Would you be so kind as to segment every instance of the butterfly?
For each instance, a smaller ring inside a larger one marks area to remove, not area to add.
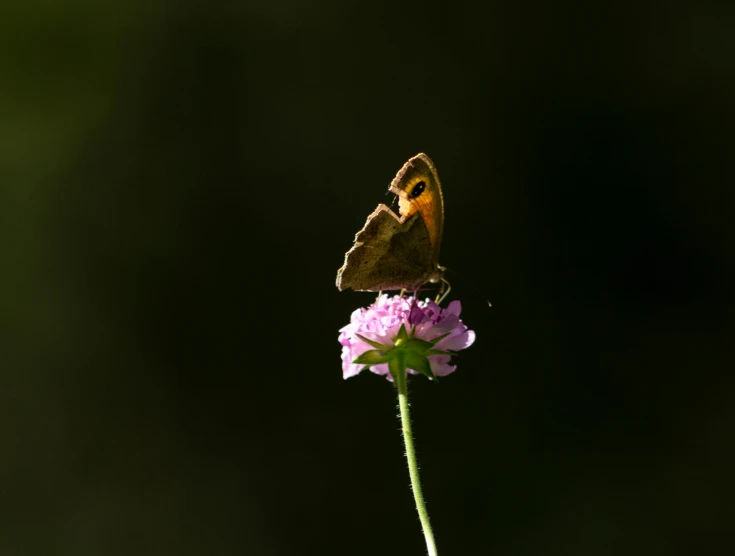
[[[445,268],[438,264],[444,221],[442,189],[435,166],[427,155],[420,153],[407,161],[390,184],[389,191],[398,196],[399,216],[382,202],[368,217],[365,226],[356,234],[353,247],[346,253],[343,266],[338,270],[336,284],[340,291],[350,288],[357,291],[417,290],[425,283],[442,281]]]

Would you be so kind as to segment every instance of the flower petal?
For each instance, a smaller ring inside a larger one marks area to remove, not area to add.
[[[449,362],[451,358],[449,355],[438,355],[436,356],[430,356],[428,359],[430,363],[432,370],[436,376],[446,376],[456,370],[456,365],[450,365]]]
[[[438,342],[433,349],[442,350],[460,351],[459,350],[469,347],[475,340],[475,335],[474,331],[465,329],[465,330],[457,334],[451,334]]]

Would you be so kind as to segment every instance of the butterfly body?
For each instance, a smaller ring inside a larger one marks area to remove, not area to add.
[[[395,214],[387,205],[381,204],[369,215],[365,225],[356,235],[353,247],[347,252],[343,266],[338,271],[336,284],[340,291],[349,288],[358,291],[405,290],[414,291],[427,282],[437,282],[442,279],[444,268],[438,264],[438,260],[443,228],[443,196],[437,172],[429,157],[421,153],[408,161],[398,173],[390,185],[389,191],[398,196],[399,215]]]

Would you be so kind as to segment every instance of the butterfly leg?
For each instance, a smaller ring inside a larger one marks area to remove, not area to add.
[[[451,285],[442,275],[441,280],[442,284],[438,293],[436,303],[439,304],[445,299],[451,290]],[[444,285],[448,286],[447,287],[446,291],[444,291]]]
[[[413,296],[411,302],[411,309],[412,311],[415,305],[416,305],[420,288],[417,288],[417,289],[413,291]],[[401,291],[402,296],[405,291],[405,289]]]

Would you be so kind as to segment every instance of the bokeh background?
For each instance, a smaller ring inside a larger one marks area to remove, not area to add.
[[[4,262],[0,279],[0,439],[0,555],[324,555],[423,554],[424,548],[408,484],[393,388],[371,373],[342,381],[337,334],[355,308],[370,303],[372,294],[336,291],[334,278],[345,252],[401,165],[420,150],[434,158],[446,193],[446,227],[441,258],[477,342],[458,359],[459,370],[438,385],[416,379],[411,384],[415,430],[425,489],[441,555],[714,555],[734,553],[734,302],[735,3],[588,3],[257,1],[236,2],[27,2],[4,6],[0,37],[0,243]]]

